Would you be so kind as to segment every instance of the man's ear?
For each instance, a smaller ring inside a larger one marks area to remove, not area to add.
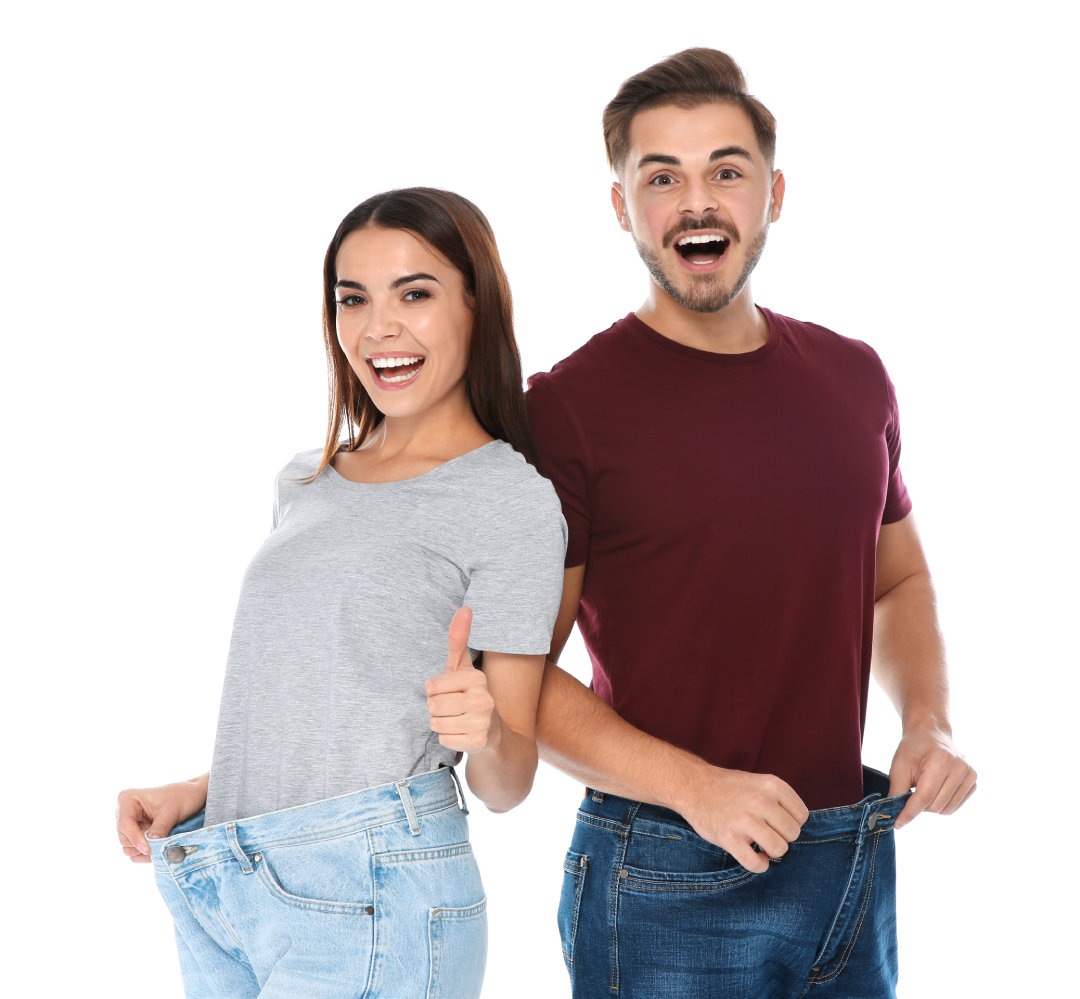
[[[630,232],[630,227],[627,217],[627,213],[625,201],[622,192],[621,184],[617,181],[613,183],[611,191],[611,201],[621,228],[626,232]]]
[[[777,222],[780,216],[786,187],[785,180],[782,171],[778,169],[773,171],[772,198],[772,206],[770,218],[770,222]]]

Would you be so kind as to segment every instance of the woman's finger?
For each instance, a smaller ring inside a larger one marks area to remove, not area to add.
[[[472,613],[470,607],[462,607],[455,613],[448,630],[448,651],[445,670],[448,672],[472,665],[471,659],[468,648],[468,640],[471,627]]]

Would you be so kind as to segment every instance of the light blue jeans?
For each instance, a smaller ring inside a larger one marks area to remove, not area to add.
[[[385,999],[476,999],[481,993],[487,946],[486,900],[452,770],[441,769],[343,796],[233,822],[203,828],[201,814],[176,827],[168,838],[150,842],[157,883],[174,919],[187,999]]]

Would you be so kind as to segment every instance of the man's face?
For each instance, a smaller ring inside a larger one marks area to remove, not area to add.
[[[725,308],[743,289],[763,249],[770,222],[778,220],[785,186],[781,172],[771,170],[759,147],[751,121],[740,108],[719,102],[688,109],[666,105],[639,113],[631,122],[629,150],[611,196],[622,227],[630,233],[656,284],[680,305],[694,312],[711,313]]]

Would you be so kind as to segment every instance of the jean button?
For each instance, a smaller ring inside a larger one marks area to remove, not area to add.
[[[165,856],[168,862],[172,864],[177,864],[181,862],[185,859],[187,854],[184,848],[178,845],[172,845],[165,852]]]
[[[628,870],[622,868],[619,872],[619,878],[623,880],[627,880],[629,876]]]

